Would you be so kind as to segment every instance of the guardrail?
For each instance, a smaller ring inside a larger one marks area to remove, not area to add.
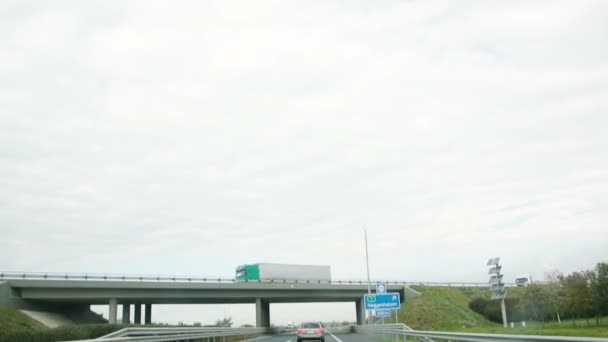
[[[163,342],[199,339],[206,339],[210,341],[214,341],[218,338],[222,337],[237,336],[241,336],[245,338],[263,335],[269,331],[265,328],[224,328],[206,327],[204,328],[126,328],[104,336],[94,339],[71,341],[68,342],[103,342],[126,341],[140,341]]]
[[[143,275],[98,274],[92,273],[55,273],[29,272],[8,272],[0,271],[0,280],[22,280],[26,279],[37,280],[63,280],[86,281],[130,281],[153,282],[191,282],[214,283],[235,283],[235,279],[231,278],[213,277],[189,276]]]
[[[350,285],[367,285],[367,280],[333,280],[329,281],[319,280],[303,280],[275,279],[243,282],[230,278],[208,276],[146,275],[99,274],[97,273],[54,273],[32,272],[12,272],[0,271],[0,281],[5,280],[22,280],[26,279],[35,280],[59,280],[90,281],[127,281],[150,282],[170,282],[193,283],[214,283],[218,284],[225,283],[278,283],[311,284]],[[414,285],[425,286],[470,287],[487,287],[489,283],[481,282],[430,282],[408,281],[382,281],[390,285],[397,285],[410,286]],[[514,283],[506,283],[505,286],[512,287],[517,285]],[[379,282],[376,279],[373,283]]]
[[[391,323],[389,324],[381,324],[361,325],[355,326],[355,329],[364,332],[371,331],[373,332],[379,330],[383,330],[388,329],[404,331],[414,331],[412,328],[402,323]]]
[[[569,336],[551,336],[529,335],[503,334],[460,333],[454,332],[430,331],[422,331],[412,330],[408,327],[402,324],[389,324],[385,325],[370,325],[356,326],[355,331],[359,333],[381,335],[393,340],[398,340],[402,338],[405,340],[409,337],[426,341],[434,341],[438,340],[447,341],[488,342],[608,342],[608,338],[577,337]]]

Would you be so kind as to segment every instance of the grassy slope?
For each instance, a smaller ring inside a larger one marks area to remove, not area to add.
[[[41,324],[15,309],[4,306],[0,306],[0,342],[8,342],[12,341],[27,342],[39,342],[69,340],[95,338],[104,335],[122,328],[123,326],[118,325],[100,324],[78,325],[66,326],[53,329],[46,328]]]
[[[45,329],[44,326],[15,309],[3,306],[0,306],[0,331],[8,331],[18,329],[25,329],[36,330]]]
[[[523,328],[521,324],[515,328],[504,328],[500,325],[490,321],[469,309],[468,305],[469,301],[475,298],[489,298],[489,291],[485,288],[460,288],[438,287],[412,287],[423,294],[419,297],[406,301],[399,313],[400,321],[415,329],[424,330],[436,330],[489,333],[531,334],[536,335],[592,336],[608,337],[608,318],[602,318],[601,326],[595,326],[595,321],[590,319],[591,325],[587,326],[586,320],[577,320],[577,326],[573,327],[571,321],[563,321],[560,326],[555,322],[548,322],[543,325],[538,322],[528,322],[527,327]],[[520,297],[524,290],[520,288],[509,288],[508,297]]]
[[[534,323],[525,328],[520,326],[513,328],[503,328],[502,326],[498,326],[490,328],[476,328],[458,329],[456,330],[461,332],[480,333],[514,334],[531,335],[569,336],[603,337],[608,337],[608,325],[602,325],[598,326],[592,325],[588,327],[582,326],[574,328],[567,324],[564,324],[560,327],[548,327],[542,328],[539,323]]]
[[[496,325],[468,308],[470,297],[458,288],[442,287],[413,287],[423,295],[407,301],[399,312],[399,319],[414,329],[425,330],[453,330],[457,328],[470,327],[492,327]],[[479,290],[477,289],[470,289],[473,291]]]

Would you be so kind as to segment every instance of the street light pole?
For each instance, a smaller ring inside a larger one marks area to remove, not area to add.
[[[369,265],[368,246],[366,229],[364,228],[365,249],[366,261],[367,274],[368,286],[368,294],[371,294],[371,283]],[[371,317],[371,313],[368,309],[367,311],[368,315],[368,324]]]

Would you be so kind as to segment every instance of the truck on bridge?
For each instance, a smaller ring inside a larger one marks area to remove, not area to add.
[[[255,264],[249,264],[241,265],[236,268],[236,274],[235,278],[237,282],[255,282],[278,281],[299,281],[322,282],[331,282],[331,275],[330,266],[308,265],[277,264],[269,263],[257,263]]]

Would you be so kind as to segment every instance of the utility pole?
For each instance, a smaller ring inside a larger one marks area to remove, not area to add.
[[[365,249],[366,261],[367,274],[368,286],[368,294],[371,294],[371,283],[369,265],[368,246],[366,229],[364,228]],[[369,325],[371,318],[371,312],[370,310],[366,310],[368,316],[367,320]]]

